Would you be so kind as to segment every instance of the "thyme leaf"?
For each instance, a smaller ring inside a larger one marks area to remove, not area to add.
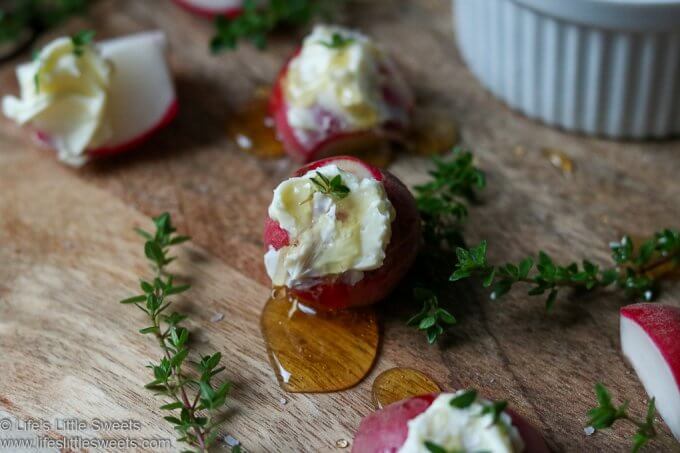
[[[71,41],[73,45],[74,49],[73,51],[75,55],[79,57],[83,55],[86,46],[91,45],[93,41],[95,34],[94,30],[83,30],[71,36]]]
[[[341,34],[336,32],[333,33],[330,41],[318,41],[318,45],[319,44],[330,49],[340,49],[349,45],[353,43],[355,39],[351,37],[345,37]]]
[[[333,197],[337,199],[344,199],[350,194],[350,190],[344,183],[341,176],[339,174],[330,179],[317,170],[316,172],[316,176],[310,178],[317,191]]]
[[[639,420],[632,417],[628,411],[629,401],[626,400],[622,405],[616,406],[612,401],[610,393],[602,383],[597,383],[595,389],[598,405],[588,411],[588,425],[597,430],[602,429],[611,428],[617,421],[622,420],[629,422],[636,426],[637,430],[633,438],[632,452],[636,453],[649,441],[654,438],[657,434],[655,426],[655,400],[653,397],[648,404],[646,416],[644,420]]]

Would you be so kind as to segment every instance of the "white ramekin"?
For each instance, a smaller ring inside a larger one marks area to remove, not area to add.
[[[454,0],[454,16],[458,45],[468,66],[487,88],[512,107],[530,117],[568,130],[616,138],[660,138],[680,134],[680,0]]]

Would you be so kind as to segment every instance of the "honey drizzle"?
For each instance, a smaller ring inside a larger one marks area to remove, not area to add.
[[[282,388],[286,391],[296,393],[310,393],[339,391],[352,387],[360,382],[371,369],[376,356],[379,342],[379,332],[375,310],[371,308],[366,308],[330,313],[320,313],[301,305],[280,289],[273,292],[263,311],[261,318],[261,327],[266,344],[270,363]]]
[[[270,159],[285,156],[285,151],[282,144],[277,137],[273,118],[269,114],[269,88],[257,90],[252,100],[242,109],[229,118],[227,125],[227,133],[240,150],[257,157]]]
[[[374,381],[372,388],[372,393],[373,401],[377,408],[380,409],[392,403],[412,397],[441,391],[440,387],[428,376],[422,372],[414,369],[408,368],[397,367],[388,370],[380,374]]]
[[[451,113],[445,109],[433,107],[418,107],[414,115],[412,129],[410,135],[407,139],[407,149],[413,153],[420,156],[432,156],[442,154],[452,149],[459,142],[459,133],[457,124]]]

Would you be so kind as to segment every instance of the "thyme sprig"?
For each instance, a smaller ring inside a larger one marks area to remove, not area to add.
[[[439,305],[443,293],[449,287],[448,274],[442,274],[442,269],[450,268],[450,264],[455,258],[453,251],[455,247],[464,245],[462,230],[464,222],[468,215],[468,205],[477,201],[477,192],[485,187],[486,181],[485,174],[474,165],[472,153],[462,148],[455,148],[449,157],[444,158],[438,157],[433,158],[434,167],[429,173],[431,179],[426,183],[414,187],[416,201],[422,221],[425,243],[416,266],[413,299],[422,307],[419,312],[408,320],[407,324],[425,332],[428,342],[433,345],[447,329],[456,324],[457,320],[449,311]]]
[[[83,30],[71,36],[71,41],[73,48],[73,52],[77,57],[81,57],[84,53],[86,47],[92,44],[95,34],[95,32],[91,30]],[[40,52],[36,51],[33,55],[33,60],[37,62],[37,69],[33,77],[34,84],[36,93],[39,93],[41,88],[41,69]]]
[[[623,404],[618,407],[612,403],[612,399],[609,392],[603,384],[597,382],[595,389],[598,402],[598,406],[588,411],[588,425],[596,429],[601,429],[610,428],[619,420],[623,420],[633,424],[638,428],[633,438],[632,452],[636,453],[650,440],[656,437],[657,433],[655,425],[655,400],[653,397],[649,402],[646,415],[645,420],[639,420],[632,417],[628,412],[629,401],[625,400]]]
[[[215,376],[226,369],[220,365],[221,353],[217,352],[200,357],[189,371],[189,331],[180,324],[188,317],[177,312],[168,313],[171,302],[168,297],[188,291],[190,285],[175,285],[174,276],[168,273],[167,266],[176,258],[169,256],[171,247],[189,241],[190,237],[177,235],[169,214],[164,213],[152,219],[157,230],[153,234],[141,229],[135,229],[145,240],[144,251],[154,270],[155,275],[152,281],[142,279],[140,283],[142,293],[121,301],[122,304],[134,305],[149,317],[149,325],[139,330],[142,334],[154,336],[162,352],[160,361],[147,365],[153,374],[153,380],[144,387],[170,399],[160,409],[173,413],[163,418],[173,425],[179,436],[177,440],[188,444],[198,452],[206,452],[215,441],[219,433],[218,428],[223,421],[219,411],[225,404],[231,385],[227,380],[218,385],[212,381]]]
[[[71,36],[71,41],[74,49],[73,51],[75,55],[79,57],[83,55],[86,47],[92,44],[95,34],[94,30],[83,30]]]
[[[344,183],[341,176],[339,174],[330,179],[320,172],[316,171],[317,176],[309,178],[315,187],[317,191],[335,198],[338,199],[344,199],[350,194],[350,190]]]
[[[495,266],[488,263],[487,256],[487,244],[484,240],[477,246],[466,249],[461,247],[456,248],[457,260],[451,280],[456,281],[473,276],[481,277],[483,286],[492,288],[490,296],[493,300],[499,299],[510,291],[515,284],[521,283],[530,285],[527,295],[532,296],[547,295],[545,302],[546,310],[552,310],[560,289],[571,288],[580,291],[591,291],[614,284],[629,297],[646,301],[652,301],[656,296],[660,282],[667,273],[680,268],[680,229],[664,229],[643,242],[638,248],[629,236],[624,236],[620,242],[611,242],[610,247],[614,266],[603,269],[588,260],[584,260],[580,263],[574,262],[567,265],[558,265],[545,251],[540,251],[536,258],[528,257],[515,264],[511,263]]]
[[[447,249],[462,244],[462,223],[468,218],[468,204],[476,202],[478,198],[477,192],[485,188],[486,184],[485,173],[474,165],[472,153],[462,148],[454,148],[451,159],[444,159],[440,157],[433,157],[434,169],[429,172],[431,178],[429,182],[414,187],[417,205],[423,220],[425,240],[434,247]]]
[[[457,320],[450,312],[440,307],[437,295],[432,291],[425,288],[414,288],[413,292],[415,300],[423,304],[421,311],[412,317],[407,321],[407,325],[415,327],[419,330],[425,332],[429,344],[434,344],[447,327],[456,324]]]
[[[330,41],[324,41],[322,40],[317,42],[318,44],[331,49],[340,49],[345,47],[355,42],[355,39],[351,37],[346,37],[339,33],[336,32],[332,34]]]
[[[258,49],[265,49],[267,42],[267,36],[276,29],[282,27],[297,27],[307,24],[315,17],[328,14],[331,6],[337,7],[338,1],[326,0],[269,0],[266,5],[262,5],[254,0],[245,0],[242,13],[233,18],[219,17],[215,21],[216,33],[209,44],[213,52],[235,49],[241,40],[247,40],[253,43]]]

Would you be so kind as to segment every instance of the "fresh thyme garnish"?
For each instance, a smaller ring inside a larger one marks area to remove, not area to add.
[[[482,416],[489,414],[492,416],[492,424],[498,423],[501,415],[508,405],[507,401],[498,401],[496,402],[493,401],[489,402],[482,402],[483,408],[479,415]],[[464,409],[470,407],[477,399],[477,391],[473,389],[467,390],[451,399],[449,404],[453,407],[459,409]]]
[[[455,259],[453,252],[455,247],[464,245],[462,231],[462,227],[468,213],[467,205],[477,200],[476,191],[485,187],[485,174],[474,166],[472,153],[463,149],[455,148],[451,158],[444,159],[437,157],[433,159],[434,168],[430,173],[431,179],[428,183],[414,187],[417,205],[423,222],[425,245],[418,259],[416,270],[413,295],[415,300],[422,306],[421,311],[409,320],[408,324],[424,331],[430,344],[435,343],[449,326],[456,324],[456,318],[439,304],[440,294],[449,286],[448,273],[443,275],[442,270],[448,268]]]
[[[35,74],[34,73],[33,80],[34,84],[36,93],[39,93],[40,89],[40,72],[39,67],[38,69]]]
[[[425,448],[431,453],[469,453],[464,450],[460,450],[456,449],[452,450],[448,450],[437,444],[433,442],[429,441],[425,441],[424,444]],[[471,452],[474,453],[492,453],[487,451],[486,451]]]
[[[318,191],[322,193],[333,197],[337,199],[344,199],[349,195],[350,189],[343,183],[341,175],[338,174],[331,179],[329,179],[319,171],[316,171],[317,177],[311,177],[310,179]]]
[[[234,18],[218,17],[215,22],[216,34],[211,41],[211,51],[216,52],[236,48],[240,40],[249,40],[257,47],[263,50],[266,46],[268,36],[274,29],[287,26],[296,27],[309,23],[314,16],[327,15],[331,6],[337,6],[338,0],[271,0],[265,5],[258,5],[255,0],[245,0],[241,14]]]
[[[654,418],[655,414],[655,400],[653,397],[649,402],[646,416],[644,420],[639,420],[632,418],[628,412],[628,407],[629,403],[626,399],[622,405],[617,407],[612,403],[611,396],[605,386],[601,383],[597,383],[595,389],[599,406],[588,411],[588,415],[589,419],[588,424],[593,428],[598,429],[611,428],[617,420],[625,420],[633,424],[637,427],[637,431],[633,438],[633,443],[632,452],[636,453],[651,439],[657,435]]]
[[[477,390],[467,390],[462,393],[452,398],[449,404],[454,408],[463,409],[467,408],[475,402],[477,398]]]
[[[91,30],[83,30],[70,37],[73,47],[73,52],[77,57],[81,57],[84,53],[85,47],[91,44],[95,35],[95,32]],[[34,84],[36,93],[39,93],[41,85],[40,82],[40,55],[39,51],[34,52],[32,57],[34,62],[37,62],[37,69],[33,77]]]
[[[75,55],[79,57],[83,55],[86,46],[92,44],[95,33],[93,30],[84,30],[77,33],[71,37],[71,41],[73,45],[74,49],[73,51]]]
[[[492,287],[491,299],[498,299],[510,291],[514,284],[521,283],[531,285],[527,295],[534,296],[547,294],[545,305],[548,312],[552,309],[559,291],[564,288],[571,288],[582,291],[590,291],[615,284],[630,297],[650,301],[655,298],[660,282],[666,274],[680,268],[680,230],[666,229],[656,233],[637,248],[631,238],[626,236],[619,242],[609,244],[615,266],[603,269],[587,260],[583,260],[581,264],[574,262],[565,266],[557,265],[547,253],[540,251],[536,260],[529,257],[516,264],[511,263],[499,266],[490,265],[487,261],[487,244],[484,240],[478,246],[467,249],[459,247],[456,251],[458,260],[451,278],[453,282],[473,276],[481,276],[483,287]]]
[[[423,304],[422,310],[407,321],[407,325],[417,327],[418,330],[425,331],[427,339],[430,344],[434,343],[444,331],[447,326],[451,326],[457,322],[454,316],[446,310],[440,307],[437,295],[430,290],[418,287],[413,290],[415,300]]]
[[[447,160],[437,157],[433,158],[435,169],[429,172],[432,180],[425,184],[414,187],[417,205],[423,219],[424,226],[425,240],[437,247],[447,249],[462,244],[462,223],[467,217],[468,213],[467,204],[477,201],[477,191],[486,188],[486,178],[484,172],[474,166],[472,153],[461,148],[454,148],[453,153],[453,159]]]
[[[435,443],[430,441],[425,441],[424,444],[425,448],[431,453],[451,453],[446,450],[446,449]]]
[[[491,402],[488,404],[486,404],[482,410],[481,415],[491,414],[492,418],[492,425],[498,423],[501,415],[508,405],[507,401],[497,401],[495,402]]]
[[[40,32],[57,25],[70,16],[84,12],[88,4],[88,0],[15,0],[11,2],[12,8],[0,7],[0,43],[22,40],[25,33],[31,33]]]
[[[167,297],[187,291],[191,285],[175,285],[173,276],[165,268],[176,258],[168,256],[171,247],[189,240],[189,237],[177,235],[169,214],[165,213],[153,219],[156,229],[155,235],[141,229],[135,230],[145,239],[144,252],[156,273],[153,281],[140,280],[143,293],[121,301],[121,303],[134,305],[148,315],[151,324],[138,331],[143,334],[153,335],[164,353],[159,362],[147,365],[153,372],[154,379],[144,386],[157,394],[168,397],[170,401],[162,406],[161,410],[176,411],[174,415],[164,417],[180,434],[178,441],[185,442],[200,452],[207,452],[219,434],[218,427],[223,421],[218,411],[225,405],[231,384],[227,381],[218,385],[213,383],[213,378],[226,368],[220,365],[221,352],[202,356],[197,364],[189,361],[189,331],[180,324],[187,317],[176,312],[166,313],[172,303]],[[188,363],[192,363],[194,369],[188,370]]]
[[[318,41],[318,44],[326,47],[330,49],[340,49],[348,45],[354,43],[355,39],[351,37],[344,37],[338,32],[333,33],[330,41]]]

